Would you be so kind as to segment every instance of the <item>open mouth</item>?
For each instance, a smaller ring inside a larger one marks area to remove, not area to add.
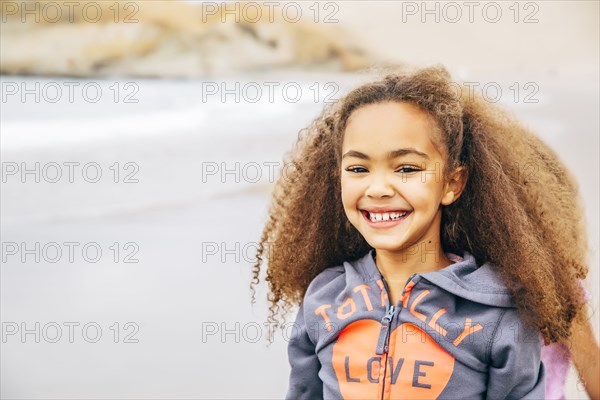
[[[361,212],[366,219],[373,223],[380,223],[390,221],[400,221],[411,213],[410,211],[402,210],[389,211],[381,212],[372,212],[365,210],[361,210]]]

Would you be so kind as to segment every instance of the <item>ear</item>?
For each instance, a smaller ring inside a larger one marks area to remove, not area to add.
[[[466,185],[468,175],[465,167],[461,166],[450,173],[447,180],[444,188],[445,192],[441,200],[441,204],[446,206],[451,204],[459,198]]]

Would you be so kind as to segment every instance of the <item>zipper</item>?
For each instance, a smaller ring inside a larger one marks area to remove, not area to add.
[[[396,309],[400,309],[402,306],[402,300],[405,294],[406,288],[408,284],[416,274],[416,272],[409,277],[404,286],[398,305],[395,306],[390,304],[388,309],[381,321],[381,327],[376,349],[376,355],[385,355],[381,360],[385,362],[384,367],[384,371],[382,385],[381,399],[384,399],[385,387],[385,381],[387,374],[388,355],[391,326],[395,313]],[[389,293],[389,289],[384,278],[382,276],[382,282],[387,293]]]
[[[376,349],[376,354],[381,355],[388,352],[389,345],[389,336],[391,325],[392,320],[395,312],[395,305],[390,305],[387,312],[381,321],[381,327],[378,341]]]
[[[381,321],[381,327],[377,345],[376,350],[376,355],[381,355],[388,352],[389,346],[389,340],[391,325],[395,312],[396,308],[402,308],[402,298],[403,298],[408,284],[416,274],[416,272],[409,277],[404,286],[402,293],[401,298],[396,306],[390,304],[388,309]],[[387,283],[383,277],[382,278],[385,290],[389,293],[389,289]]]
[[[383,400],[385,391],[385,381],[387,374],[388,355],[387,355],[389,347],[389,341],[391,325],[394,315],[396,307],[394,305],[390,305],[388,311],[384,316],[381,321],[381,328],[376,350],[376,355],[385,355],[381,358],[384,363],[384,369],[383,376],[379,379],[382,379],[382,383],[381,398]]]

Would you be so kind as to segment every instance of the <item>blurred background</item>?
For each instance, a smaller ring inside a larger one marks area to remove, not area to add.
[[[595,1],[509,2],[334,2],[30,1],[1,1],[0,50],[0,135],[2,170],[1,211],[2,258],[0,306],[2,325],[0,392],[1,398],[283,398],[289,373],[286,349],[288,331],[273,331],[274,344],[266,345],[271,330],[267,323],[266,287],[261,283],[255,307],[250,305],[250,271],[269,205],[269,194],[277,175],[286,168],[282,160],[298,134],[328,104],[376,74],[376,68],[444,64],[457,80],[470,81],[475,91],[512,111],[557,151],[578,180],[586,212],[591,246],[590,273],[586,285],[591,294],[590,311],[598,335],[599,153],[599,3]],[[586,399],[584,389],[571,368],[566,398]]]

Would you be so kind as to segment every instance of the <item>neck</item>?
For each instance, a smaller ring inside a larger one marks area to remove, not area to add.
[[[385,280],[391,285],[403,287],[410,276],[417,273],[425,273],[439,270],[453,264],[446,256],[439,241],[435,242],[432,240],[425,242],[421,242],[402,250],[396,251],[391,251],[380,249],[376,250],[376,264]]]

